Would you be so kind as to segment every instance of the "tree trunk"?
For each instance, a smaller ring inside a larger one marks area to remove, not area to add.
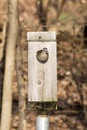
[[[7,40],[6,53],[5,69],[4,79],[3,90],[2,108],[1,119],[1,130],[10,130],[11,113],[12,105],[12,86],[13,76],[15,64],[15,49],[18,37],[18,31],[19,33],[18,24],[18,0],[9,0],[9,19],[8,34]]]

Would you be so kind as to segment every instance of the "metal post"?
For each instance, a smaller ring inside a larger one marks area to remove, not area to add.
[[[38,116],[36,122],[36,130],[49,130],[49,118],[46,116]]]

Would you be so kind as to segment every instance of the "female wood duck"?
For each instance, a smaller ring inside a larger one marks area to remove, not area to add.
[[[42,50],[37,51],[37,56],[36,54],[37,59],[39,62],[44,64],[45,63],[48,61],[49,56],[47,48],[43,48]]]

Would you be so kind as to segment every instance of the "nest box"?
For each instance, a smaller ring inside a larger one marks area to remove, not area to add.
[[[36,102],[34,103],[41,102],[56,102],[57,100],[57,56],[56,37],[56,33],[54,32],[29,32],[27,33],[28,47],[28,101],[31,102]]]

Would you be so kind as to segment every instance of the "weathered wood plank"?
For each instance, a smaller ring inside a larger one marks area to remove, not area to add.
[[[57,56],[56,51],[56,42],[54,43],[55,42],[52,43],[51,41],[51,45],[48,43],[46,43],[46,47],[48,48],[49,55],[49,59],[47,63],[47,64],[44,65],[44,81],[45,79],[44,86],[44,90],[43,93],[44,91],[43,95],[45,101],[46,100],[48,99],[49,101],[53,101],[57,100],[57,63],[56,54]]]
[[[56,50],[56,42],[44,42],[46,41],[42,42],[37,42],[37,38],[35,43],[35,40],[34,42],[30,41],[28,43],[28,79],[29,83],[28,90],[28,99],[31,103],[31,101],[36,102],[36,101],[39,102],[50,102],[57,101],[57,60],[56,55],[57,57]],[[39,50],[43,50],[43,48],[46,48],[47,50],[49,55],[48,60],[46,63],[40,63],[37,59],[37,53]]]
[[[30,41],[55,41],[56,39],[56,33],[54,32],[28,32],[27,35],[27,40]]]

